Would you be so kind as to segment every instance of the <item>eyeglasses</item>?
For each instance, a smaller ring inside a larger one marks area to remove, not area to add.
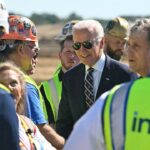
[[[23,44],[31,49],[35,49],[33,50],[39,51],[41,49],[35,45],[31,45],[28,43],[23,42],[25,43]]]
[[[84,48],[89,49],[91,49],[93,46],[93,41],[85,41],[83,42],[77,42],[72,45],[73,49],[75,50],[79,50],[81,48],[81,44]]]

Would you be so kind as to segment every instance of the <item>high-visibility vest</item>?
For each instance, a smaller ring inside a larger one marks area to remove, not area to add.
[[[0,89],[3,89],[5,91],[10,92],[10,90],[2,84],[0,84]]]
[[[58,110],[61,97],[62,87],[62,83],[59,79],[59,74],[61,70],[62,66],[61,68],[61,65],[59,65],[53,76],[54,77],[49,80],[45,81],[43,81],[40,86],[40,87],[42,86],[44,90],[44,95],[45,93],[46,98],[48,101],[50,105],[53,115],[54,121],[56,122],[58,114]]]
[[[41,106],[44,114],[45,115],[45,119],[48,120],[48,118],[46,108],[45,103],[43,99],[42,95],[36,83],[32,78],[27,75],[23,75],[25,76],[25,81],[30,84],[34,86],[37,90],[39,95],[40,101]]]
[[[103,112],[104,116],[103,118],[104,136],[106,148],[106,150],[145,150],[150,149],[150,95],[150,78],[142,78],[129,83],[122,85],[119,89],[119,86],[112,89],[109,94],[105,102]]]

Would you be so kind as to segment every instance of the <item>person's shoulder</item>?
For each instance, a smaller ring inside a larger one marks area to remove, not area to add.
[[[117,69],[117,68],[121,70],[128,71],[129,73],[129,69],[128,65],[121,62],[113,59],[107,56],[107,60],[110,66],[110,68],[114,68]]]
[[[81,63],[69,69],[65,74],[65,76],[68,76],[73,74],[82,72],[84,70],[85,66],[85,65]]]
[[[36,88],[33,84],[29,83],[26,83],[26,89],[32,89],[36,90]]]
[[[109,68],[113,69],[111,70],[116,72],[121,75],[120,76],[121,78],[125,77],[129,78],[128,77],[134,80],[135,79],[137,79],[137,74],[133,72],[129,69],[128,65],[123,63],[119,61],[117,61],[111,58],[109,58]]]
[[[5,90],[0,88],[0,99],[4,99],[3,100],[9,99],[12,100],[14,98],[12,93],[9,92]],[[2,100],[2,102],[3,102],[3,101]]]
[[[9,94],[7,93],[10,93],[5,90],[0,88],[0,95]]]

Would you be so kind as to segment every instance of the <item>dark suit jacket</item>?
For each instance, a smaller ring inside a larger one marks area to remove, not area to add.
[[[79,64],[79,65],[68,71],[64,76],[62,91],[62,96],[61,101],[59,107],[58,119],[56,124],[56,128],[57,132],[65,138],[68,138],[69,135],[72,130],[74,124],[86,111],[87,110],[85,101],[84,88],[85,68],[85,64]],[[121,83],[137,78],[136,74],[132,73],[129,71],[127,66],[116,61],[107,56],[106,55],[106,59],[104,68],[99,85],[96,96],[96,99],[103,93],[108,90],[109,90],[114,86]]]
[[[14,97],[9,93],[0,88],[0,150],[20,150],[19,145],[19,131],[18,122],[18,118],[16,114],[14,102]]]

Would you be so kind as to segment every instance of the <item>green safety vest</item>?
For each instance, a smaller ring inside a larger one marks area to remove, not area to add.
[[[56,122],[58,114],[58,110],[61,97],[62,87],[62,83],[59,79],[59,74],[61,70],[62,66],[61,68],[61,65],[59,65],[53,76],[54,77],[50,79],[50,80],[42,82],[40,86],[40,87],[43,86],[44,92],[47,99],[50,104],[50,106],[52,110],[54,121]]]
[[[104,136],[106,148],[106,150],[112,150],[116,149],[117,150],[121,149],[128,150],[145,150],[150,149],[150,95],[150,78],[142,78],[129,83],[122,86],[118,86],[112,89],[109,94],[105,102],[104,109],[104,119],[103,117],[104,125],[103,123],[104,131]]]
[[[3,89],[5,91],[10,92],[10,91],[7,87],[2,84],[0,84],[0,89]]]
[[[37,90],[39,95],[40,101],[41,106],[45,116],[45,119],[48,120],[48,118],[45,104],[41,93],[36,83],[32,78],[27,75],[25,75],[25,81],[28,83],[33,85]]]

